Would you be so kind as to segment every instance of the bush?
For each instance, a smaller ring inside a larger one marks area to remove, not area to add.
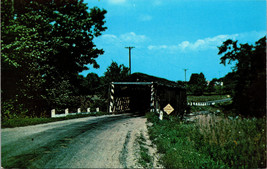
[[[5,101],[1,103],[1,116],[2,114],[1,120],[3,121],[9,119],[21,117],[25,117],[28,111],[27,108],[26,110],[22,104],[16,104],[16,102],[11,100],[7,100],[9,101]]]

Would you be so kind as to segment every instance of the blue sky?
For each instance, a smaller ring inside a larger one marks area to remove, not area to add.
[[[132,50],[132,73],[136,72],[140,72],[164,78],[175,81],[180,80],[184,80],[184,69],[187,68],[187,79],[188,81],[192,73],[198,73],[203,72],[207,80],[222,77],[231,71],[231,65],[227,66],[220,64],[220,58],[217,47],[224,41],[228,39],[238,40],[241,43],[253,43],[266,34],[266,4],[265,0],[167,0],[85,0],[89,8],[96,6],[107,10],[105,21],[108,28],[102,35],[94,40],[97,47],[104,49],[105,53],[97,58],[100,68],[96,69],[89,65],[89,70],[80,73],[85,76],[89,73],[93,72],[102,77],[108,66],[114,61],[120,64],[129,65],[128,49],[125,49],[126,46],[135,46]]]

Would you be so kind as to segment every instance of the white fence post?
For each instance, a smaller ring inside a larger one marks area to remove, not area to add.
[[[81,113],[81,108],[78,108],[77,111],[79,113]]]
[[[160,111],[159,115],[160,113],[159,118],[161,120],[163,120],[163,111]]]
[[[97,112],[99,112],[99,108],[97,106],[96,111]]]
[[[69,115],[69,109],[67,109],[69,108],[65,109],[65,114],[66,116]]]
[[[52,109],[51,112],[51,117],[55,117],[55,109]]]
[[[87,112],[90,112],[90,108],[87,108]]]

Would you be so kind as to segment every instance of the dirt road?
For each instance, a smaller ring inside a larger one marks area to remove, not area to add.
[[[25,127],[2,129],[1,134],[2,140],[1,144],[2,158],[2,167],[7,168],[14,167],[25,168],[23,167],[32,168],[118,168],[141,167],[137,162],[138,156],[138,144],[136,140],[141,133],[147,137],[146,118],[139,116],[134,116],[130,114],[124,114],[120,115],[113,115],[97,117],[90,117],[70,120],[51,123]],[[151,156],[154,156],[155,150],[151,149]],[[157,166],[159,164],[154,164],[153,166]]]

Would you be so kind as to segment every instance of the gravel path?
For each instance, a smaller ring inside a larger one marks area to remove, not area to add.
[[[2,167],[7,168],[13,167],[26,168],[119,168],[140,167],[137,163],[138,153],[136,153],[136,137],[142,132],[147,133],[146,120],[144,117],[136,116],[129,114],[123,114],[119,115],[112,115],[97,117],[90,117],[63,121],[31,126],[14,128],[2,129],[1,134],[2,140],[1,145],[2,157]]]

